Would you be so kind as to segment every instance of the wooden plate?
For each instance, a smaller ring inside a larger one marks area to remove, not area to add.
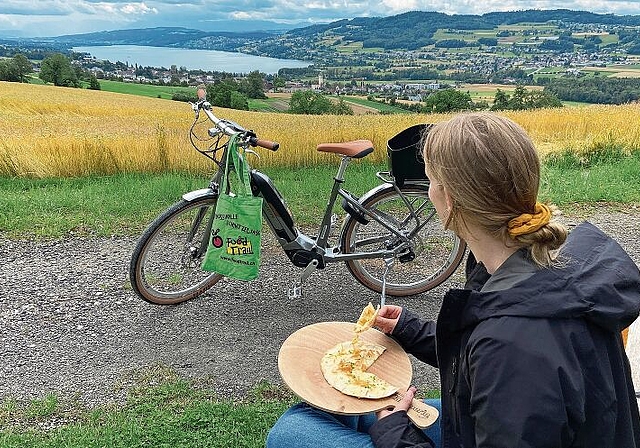
[[[282,345],[278,357],[278,368],[285,384],[303,400],[313,406],[326,411],[342,414],[362,414],[382,409],[396,402],[393,397],[378,399],[359,398],[346,395],[331,387],[324,378],[321,369],[321,359],[326,351],[341,342],[350,341],[354,335],[353,330],[354,324],[347,322],[322,322],[301,328],[289,336]],[[411,384],[412,372],[411,362],[401,346],[395,341],[376,329],[369,329],[360,335],[362,341],[378,344],[387,347],[385,351],[368,370],[389,383],[399,388],[399,392],[405,392]]]

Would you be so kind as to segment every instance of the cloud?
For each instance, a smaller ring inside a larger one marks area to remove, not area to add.
[[[65,1],[55,0],[45,0],[38,2],[34,1],[12,0],[3,0],[0,6],[0,16],[16,15],[21,16],[58,15],[67,15],[74,10]]]
[[[158,11],[156,8],[152,8],[148,7],[145,3],[129,3],[119,8],[122,13],[127,14],[144,14],[153,13],[157,15]]]
[[[511,11],[529,9],[562,9],[583,10],[599,13],[640,14],[640,0],[485,0],[481,2],[474,0],[381,0],[374,1],[324,0],[146,0],[140,1],[124,0],[0,0],[0,28],[22,30],[26,34],[36,31],[53,35],[128,28],[163,26],[181,26],[206,30],[223,28],[225,21],[246,21],[248,27],[254,22],[265,20],[279,23],[303,26],[308,24],[328,22],[346,18],[387,16],[415,10],[444,12],[450,14],[480,14],[496,11]]]

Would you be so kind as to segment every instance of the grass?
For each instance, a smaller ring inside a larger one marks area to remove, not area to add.
[[[297,400],[286,390],[264,383],[257,384],[244,400],[237,402],[217,397],[210,387],[195,380],[187,381],[166,367],[152,366],[136,379],[136,384],[128,390],[126,402],[122,404],[113,403],[89,409],[73,401],[65,402],[52,393],[40,401],[23,402],[7,399],[0,406],[0,446],[6,448],[107,447],[113,448],[162,447],[212,447],[243,447],[250,448],[263,446],[268,430],[287,407]]]
[[[283,102],[283,98],[277,98],[257,99],[248,99],[249,110],[253,111],[266,112],[283,112],[288,110],[288,100]]]
[[[106,235],[141,231],[144,227],[143,221],[150,221],[162,209],[179,199],[181,192],[201,188],[207,184],[203,179],[183,174],[147,175],[124,174],[120,175],[101,177],[62,178],[47,179],[0,178],[0,209],[4,210],[0,217],[0,232],[4,232],[11,236],[28,236],[57,237],[64,234],[79,235],[93,234]]]
[[[60,237],[64,235],[100,235],[139,234],[158,213],[180,199],[183,193],[205,187],[208,183],[208,177],[182,173],[159,174],[119,174],[111,176],[37,179],[0,177],[0,232],[9,237]],[[636,151],[629,154],[615,148],[604,148],[577,155],[569,151],[545,157],[540,197],[561,206],[575,202],[640,203],[640,152]],[[298,225],[312,227],[320,221],[337,169],[336,165],[319,165],[314,167],[297,169],[271,167],[264,169],[285,199]],[[373,165],[365,163],[352,163],[347,172],[344,188],[359,196],[380,183],[374,173],[387,169],[385,165]]]
[[[217,396],[207,379],[185,380],[167,366],[156,365],[135,372],[124,403],[111,403],[90,409],[71,399],[66,401],[51,393],[43,399],[23,402],[9,398],[0,404],[0,448],[61,448],[65,447],[100,448],[105,447],[116,448],[170,447],[191,448],[252,448],[263,447],[268,431],[282,413],[299,400],[286,389],[260,381],[241,401],[233,401]],[[438,398],[440,392],[436,390],[424,390],[420,398]]]
[[[347,103],[354,103],[354,104],[372,108],[377,110],[382,113],[403,114],[407,114],[412,112],[406,110],[399,107],[394,106],[390,104],[367,100],[367,99],[350,96],[343,96],[342,99]]]
[[[593,152],[578,154],[568,151],[547,156],[543,169],[543,183],[542,188],[543,194],[549,195],[557,204],[594,202],[639,203],[640,195],[637,187],[640,183],[640,152],[626,153],[619,149],[607,147]]]
[[[0,232],[12,237],[26,236],[45,237],[59,237],[66,234],[75,235],[97,235],[132,234],[140,233],[144,228],[159,212],[180,199],[183,193],[208,186],[208,177],[182,173],[160,174],[120,174],[111,176],[37,179],[0,177],[0,209],[4,211],[0,216]],[[309,224],[319,222],[321,211],[325,207],[337,166],[328,165],[298,170],[279,168],[265,169],[287,201],[299,224]],[[386,167],[354,163],[349,167],[345,187],[359,196],[379,183],[374,173]],[[314,182],[305,182],[311,178]]]
[[[194,98],[196,97],[196,89],[193,87],[163,86],[147,84],[130,83],[106,80],[99,80],[102,91],[127,94],[143,96],[155,98],[171,99],[174,93],[184,93],[189,95]]]

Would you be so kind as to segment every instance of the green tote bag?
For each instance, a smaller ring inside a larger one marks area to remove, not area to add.
[[[243,280],[251,280],[257,278],[259,267],[262,220],[262,198],[254,197],[251,192],[248,169],[242,154],[238,152],[237,135],[233,135],[229,142],[224,172],[219,186],[219,195],[212,225],[211,236],[205,256],[201,266],[203,270],[215,272],[228,277]],[[226,193],[230,175],[229,158],[237,175],[237,186],[234,196]]]

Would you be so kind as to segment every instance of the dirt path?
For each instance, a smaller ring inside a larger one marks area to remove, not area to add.
[[[0,400],[8,396],[27,399],[43,397],[48,392],[75,394],[88,405],[119,399],[133,372],[164,364],[187,378],[205,378],[224,396],[239,397],[262,380],[281,385],[277,367],[277,351],[286,337],[302,326],[321,321],[353,320],[370,300],[377,304],[379,296],[356,283],[340,264],[312,275],[306,283],[302,300],[288,300],[286,291],[301,270],[291,265],[282,253],[273,250],[273,241],[267,244],[259,278],[252,282],[224,280],[202,297],[178,306],[165,307],[148,304],[137,298],[128,285],[127,275],[129,259],[135,240],[128,237],[109,238],[74,238],[45,242],[0,239],[0,357]],[[595,210],[590,220],[616,238],[640,265],[640,209],[629,208],[625,213],[604,208]],[[435,318],[445,289],[462,281],[459,271],[448,283],[426,294],[392,302],[414,309],[426,317]],[[436,370],[413,360],[415,384],[422,388],[438,387]],[[573,223],[578,219],[564,219]]]

